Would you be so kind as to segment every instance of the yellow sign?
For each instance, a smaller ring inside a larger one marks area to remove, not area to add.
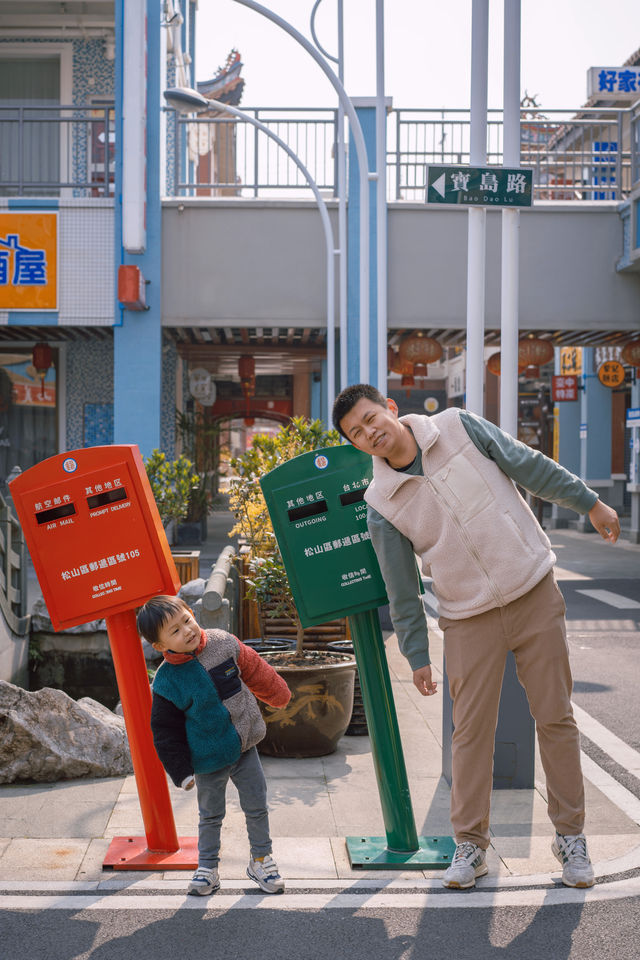
[[[582,375],[582,347],[560,347],[560,375]]]
[[[597,372],[598,378],[603,385],[611,388],[616,387],[623,383],[625,378],[625,373],[623,364],[617,361],[606,361],[600,365]]]
[[[2,212],[0,216],[0,310],[34,310],[38,311],[57,310],[58,306],[57,284],[58,278],[57,251],[57,213],[47,213]]]

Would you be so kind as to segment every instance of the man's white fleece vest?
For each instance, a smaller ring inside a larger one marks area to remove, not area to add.
[[[509,603],[531,590],[551,569],[556,560],[548,539],[513,483],[494,462],[481,454],[468,435],[455,407],[431,417],[410,414],[401,418],[401,422],[409,426],[422,452],[423,477],[394,471],[383,458],[373,456],[373,480],[366,494],[366,502],[409,539],[422,562],[423,575],[432,577],[441,615],[453,619],[466,618]]]

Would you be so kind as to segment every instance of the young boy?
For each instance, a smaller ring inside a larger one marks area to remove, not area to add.
[[[176,785],[188,791],[197,786],[199,813],[198,867],[188,887],[189,894],[208,895],[220,888],[218,869],[221,825],[224,817],[226,785],[230,778],[237,788],[248,831],[251,854],[246,874],[268,893],[282,893],[285,887],[273,857],[269,828],[265,779],[256,747],[267,731],[255,696],[274,707],[284,707],[292,696],[284,680],[254,651],[223,630],[202,630],[188,607],[179,597],[155,596],[140,608],[137,615],[137,632],[165,656],[153,682],[151,724],[155,747],[161,762]]]

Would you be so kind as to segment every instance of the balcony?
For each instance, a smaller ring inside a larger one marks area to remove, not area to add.
[[[96,198],[114,197],[115,129],[113,101],[65,106],[0,106],[0,196]],[[569,202],[626,201],[639,177],[640,127],[637,105],[627,109],[592,107],[576,111],[523,109],[521,121],[521,166],[533,169],[534,199]],[[193,119],[180,117],[167,109],[166,197],[310,198],[311,193],[299,169],[272,139],[248,123],[222,115]],[[396,109],[389,112],[387,124],[387,195],[389,202],[423,202],[428,164],[469,164],[470,116],[467,110]],[[332,109],[248,108],[244,111],[260,120],[291,147],[308,169],[320,189],[329,197],[336,196],[338,112]],[[490,110],[487,134],[487,164],[502,164],[502,112]]]
[[[108,198],[114,195],[115,148],[114,102],[104,101],[87,104],[44,106],[0,106],[0,197],[37,197]]]

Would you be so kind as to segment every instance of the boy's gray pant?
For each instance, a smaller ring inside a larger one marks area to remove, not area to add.
[[[238,790],[241,807],[245,815],[252,859],[264,856],[272,851],[268,817],[266,782],[256,746],[242,753],[236,763],[209,774],[197,774],[195,778],[198,796],[199,818],[199,865],[209,868],[217,867],[219,859],[221,825],[226,811],[226,787],[230,778]]]

